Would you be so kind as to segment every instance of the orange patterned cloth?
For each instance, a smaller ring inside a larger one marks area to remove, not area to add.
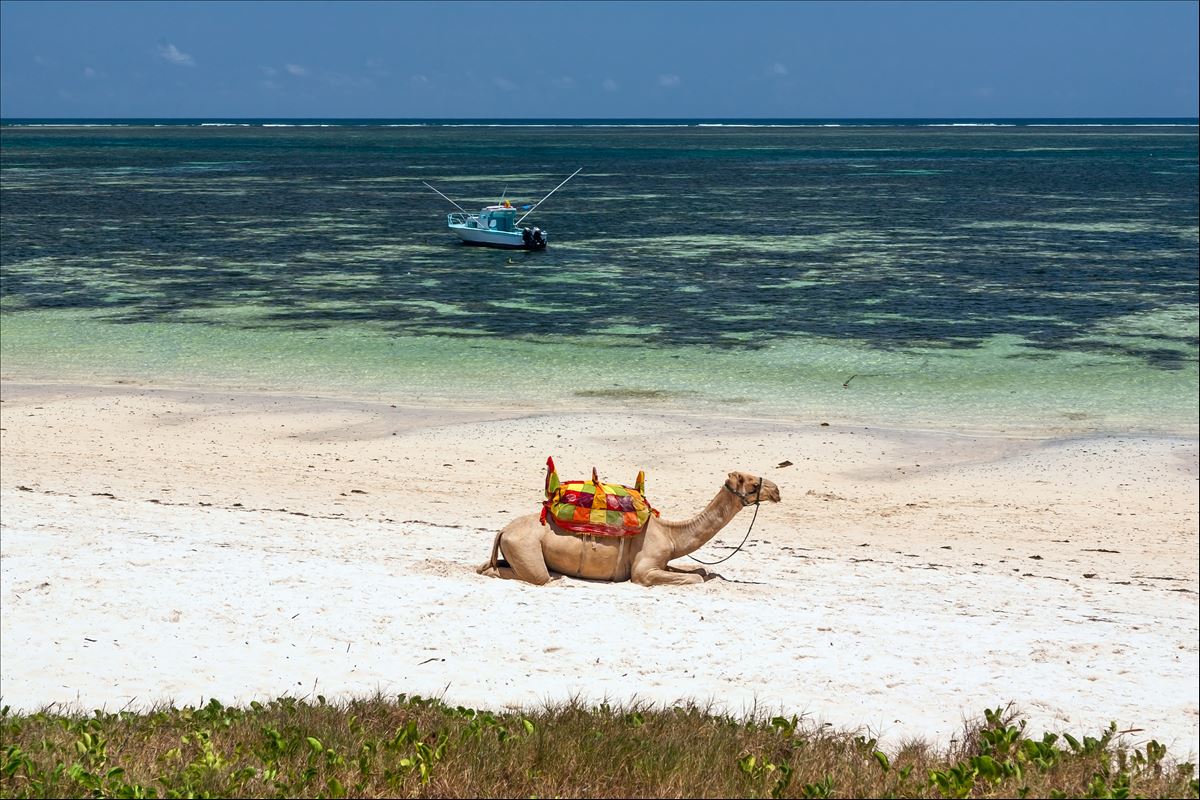
[[[651,515],[659,515],[644,498],[644,472],[639,472],[634,487],[599,482],[595,468],[591,481],[560,482],[552,457],[547,459],[546,497],[541,514],[541,523],[546,524],[547,514],[563,529],[576,533],[616,537],[636,535],[644,531]]]

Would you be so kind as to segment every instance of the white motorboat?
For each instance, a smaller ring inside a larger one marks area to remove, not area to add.
[[[463,244],[508,249],[540,250],[547,246],[548,233],[539,227],[522,226],[521,222],[556,191],[579,173],[581,167],[532,206],[523,206],[519,209],[506,199],[502,199],[499,203],[485,207],[475,214],[468,212],[457,203],[426,182],[426,186],[458,208],[458,212],[448,213],[447,218],[447,227],[459,237]],[[518,211],[524,211],[521,217],[517,218]]]
[[[516,224],[516,208],[506,201],[504,203],[485,207],[477,215],[464,212],[454,212],[447,215],[447,225],[464,243],[470,245],[515,249],[543,249],[547,243],[547,234],[538,227],[523,227]]]

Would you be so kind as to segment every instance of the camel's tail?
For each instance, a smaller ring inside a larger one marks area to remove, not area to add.
[[[476,571],[481,574],[485,574],[489,571],[495,571],[497,567],[500,553],[500,541],[504,531],[502,530],[496,534],[493,544],[489,561]]]

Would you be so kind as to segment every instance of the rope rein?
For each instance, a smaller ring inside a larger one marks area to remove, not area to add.
[[[723,558],[716,561],[704,561],[696,558],[690,554],[687,556],[693,560],[704,565],[713,565],[721,563],[731,558],[739,552],[748,539],[756,520],[761,500],[761,491],[763,480],[760,476],[758,485],[754,495],[755,499],[754,503],[755,509],[754,515],[745,536],[740,544],[729,554]],[[743,508],[749,504],[746,494],[740,493],[731,488],[726,482],[723,487],[742,500]]]

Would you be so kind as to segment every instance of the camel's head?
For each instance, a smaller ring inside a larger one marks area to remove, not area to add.
[[[728,474],[725,484],[726,488],[742,499],[744,505],[750,505],[760,501],[779,502],[781,498],[778,486],[772,481],[748,473],[735,471]],[[759,485],[761,479],[761,490]]]

